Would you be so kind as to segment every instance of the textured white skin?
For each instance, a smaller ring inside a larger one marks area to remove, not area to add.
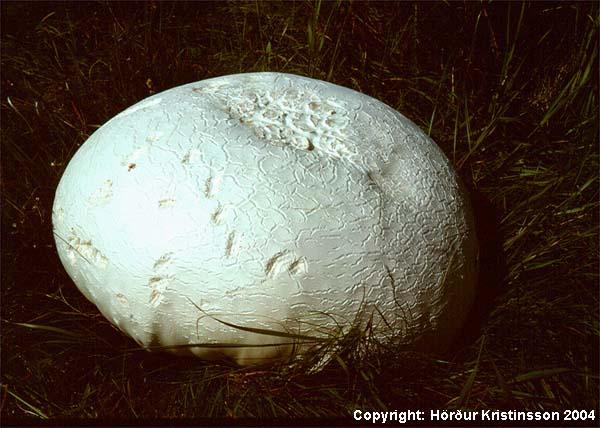
[[[401,114],[369,96],[333,84],[294,75],[277,73],[254,73],[219,77],[174,88],[141,101],[110,120],[87,140],[70,162],[57,189],[52,216],[60,259],[78,288],[113,323],[144,347],[212,343],[251,344],[289,343],[290,339],[241,330],[218,322],[323,337],[349,330],[361,308],[362,320],[372,317],[373,331],[380,339],[417,331],[422,346],[433,350],[446,346],[463,323],[473,297],[476,275],[476,246],[470,210],[451,165],[433,141]],[[242,365],[289,357],[292,346],[177,349],[205,358],[230,357]]]

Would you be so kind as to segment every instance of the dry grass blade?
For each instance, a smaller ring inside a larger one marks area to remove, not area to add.
[[[564,373],[572,372],[572,369],[564,368],[554,368],[552,369],[537,370],[518,375],[511,381],[508,383],[517,383],[540,379],[553,376]]]
[[[64,329],[51,326],[37,324],[21,323],[12,323],[15,325],[32,329],[47,331],[64,335],[75,338],[80,338],[81,334]]]
[[[497,366],[492,359],[490,361],[496,375],[498,384],[503,394],[503,397],[506,403],[514,403],[514,398],[508,385],[504,378],[500,372]]]
[[[465,408],[471,396],[471,394],[478,371],[481,357],[485,342],[485,336],[482,336],[478,354],[476,359],[475,364],[462,390],[457,402],[456,407],[460,409]]]
[[[20,403],[26,406],[26,411],[32,415],[41,419],[48,419],[48,417],[42,410],[28,402],[6,387],[6,391]]]

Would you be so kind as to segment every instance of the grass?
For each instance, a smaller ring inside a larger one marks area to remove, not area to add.
[[[522,3],[271,2],[175,3],[159,2],[29,3],[4,1],[2,7],[2,87],[1,108],[2,168],[1,416],[4,423],[93,418],[123,420],[165,418],[348,418],[354,409],[389,410],[442,408],[555,410],[576,408],[599,411],[598,186],[598,6],[594,2]],[[347,336],[321,373],[308,372],[306,366],[241,368],[141,351],[107,322],[75,288],[57,259],[51,227],[51,210],[55,187],[72,154],[102,123],[145,96],[185,83],[231,73],[266,70],[296,73],[351,87],[381,100],[402,112],[432,136],[452,161],[472,193],[482,248],[480,297],[460,341],[445,355],[431,355],[369,344],[361,331]]]

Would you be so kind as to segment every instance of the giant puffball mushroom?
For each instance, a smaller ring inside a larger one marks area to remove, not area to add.
[[[367,325],[374,337],[382,340],[410,336],[427,349],[438,350],[448,345],[465,320],[475,290],[477,249],[470,209],[454,170],[440,149],[415,124],[382,102],[356,91],[314,79],[284,73],[250,73],[219,77],[177,87],[144,99],[111,119],[90,137],[69,162],[57,190],[53,210],[54,231],[59,257],[75,284],[106,318],[145,348],[208,343],[217,347],[173,347],[172,352],[191,353],[206,359],[228,357],[243,365],[288,359],[293,351],[303,353],[313,345],[291,346],[304,336],[323,338],[342,336],[353,326]]]

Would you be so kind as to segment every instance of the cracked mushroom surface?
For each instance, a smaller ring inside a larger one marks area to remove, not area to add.
[[[416,332],[427,349],[440,349],[449,344],[464,321],[473,297],[476,278],[476,243],[470,209],[452,166],[434,142],[406,117],[372,97],[326,82],[283,73],[249,73],[214,78],[170,89],[139,102],[111,119],[85,142],[70,161],[58,186],[52,213],[58,253],[65,268],[81,292],[98,307],[105,317],[144,347],[207,343],[249,345],[273,344],[265,347],[179,348],[174,352],[191,353],[204,358],[230,357],[241,365],[286,359],[293,351],[289,337],[260,334],[237,326],[320,337],[341,336],[358,320],[372,319],[373,331],[381,340]]]

